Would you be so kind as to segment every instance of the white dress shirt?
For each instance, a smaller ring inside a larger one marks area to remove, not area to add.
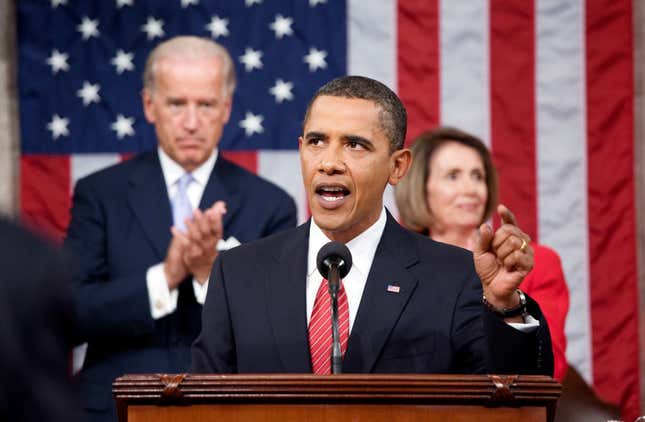
[[[349,309],[349,330],[351,331],[358,309],[377,247],[385,228],[386,220],[386,215],[384,207],[379,219],[369,228],[346,244],[351,253],[352,259],[352,268],[342,282],[346,293]],[[316,259],[318,252],[322,246],[331,241],[316,224],[312,217],[310,227],[307,269],[306,294],[307,322],[310,321],[316,295],[323,278],[317,268]]]
[[[148,291],[151,314],[154,319],[158,319],[174,312],[177,306],[178,294],[177,289],[169,290],[163,267],[165,263],[161,262],[149,268],[146,275],[146,280]],[[205,188],[218,156],[218,151],[216,148],[208,159],[191,173],[193,179],[187,188],[187,195],[193,210],[198,207]],[[158,154],[170,202],[177,192],[179,179],[185,174],[185,170],[165,153],[159,146]],[[208,286],[208,281],[202,284],[193,279],[192,281],[195,297],[198,303],[204,305]]]
[[[385,208],[383,208],[378,220],[362,233],[346,244],[352,255],[352,268],[342,282],[346,292],[349,309],[349,328],[351,332],[373,261],[376,250],[385,228],[387,218]],[[319,249],[331,240],[320,229],[312,217],[310,226],[307,268],[306,295],[307,323],[310,321],[316,295],[323,278],[317,268],[316,259]],[[527,314],[524,323],[508,323],[513,327],[524,332],[534,331],[539,325],[539,321]]]

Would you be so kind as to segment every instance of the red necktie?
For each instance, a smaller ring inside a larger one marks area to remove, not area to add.
[[[328,292],[328,281],[323,279],[317,292],[309,326],[309,341],[310,351],[313,373],[320,375],[331,374],[331,353],[332,339],[331,316],[331,298]],[[341,283],[338,295],[338,310],[339,330],[341,346],[341,356],[344,356],[347,346],[349,334],[349,311],[347,297],[342,282]]]

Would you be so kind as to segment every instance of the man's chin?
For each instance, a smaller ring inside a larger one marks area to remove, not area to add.
[[[334,231],[341,230],[344,224],[344,220],[343,216],[328,212],[323,212],[317,213],[312,210],[312,216],[317,225],[323,230],[328,231]]]
[[[204,157],[193,154],[188,155],[183,155],[178,163],[187,171],[192,171],[201,165],[206,161],[208,157]]]

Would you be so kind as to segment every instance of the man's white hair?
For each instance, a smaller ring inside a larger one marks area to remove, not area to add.
[[[158,62],[161,58],[168,57],[191,60],[217,57],[222,60],[224,77],[224,96],[232,96],[236,86],[236,79],[235,70],[232,59],[226,48],[210,39],[194,36],[177,36],[157,45],[149,54],[146,60],[143,75],[143,82],[144,88],[150,91],[154,90],[156,68]]]

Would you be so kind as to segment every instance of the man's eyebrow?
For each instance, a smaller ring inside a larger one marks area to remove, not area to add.
[[[305,139],[314,138],[323,138],[324,140],[328,136],[321,132],[311,131],[310,131],[311,132],[307,132],[304,136]]]

